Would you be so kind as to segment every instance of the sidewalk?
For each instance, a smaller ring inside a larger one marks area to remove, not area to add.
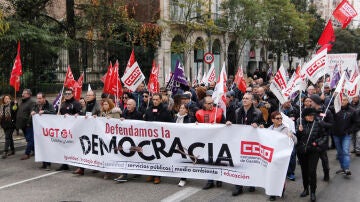
[[[15,149],[17,152],[23,150],[25,150],[24,149],[26,145],[26,141],[24,136],[21,130],[17,133],[16,129],[13,134],[14,144]],[[4,150],[5,142],[5,135],[3,130],[1,128],[0,131],[0,151],[1,155]]]

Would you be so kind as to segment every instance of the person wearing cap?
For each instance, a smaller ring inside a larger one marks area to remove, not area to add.
[[[296,135],[298,142],[296,146],[296,151],[300,164],[302,175],[303,186],[304,190],[300,195],[300,197],[306,197],[309,193],[309,185],[310,187],[310,199],[312,202],[316,201],[316,194],[315,196],[317,186],[316,175],[317,166],[321,151],[325,149],[326,141],[327,141],[325,133],[324,128],[320,126],[319,121],[316,117],[318,112],[313,108],[305,108],[303,111],[303,115],[302,119],[297,119],[296,124]]]
[[[351,176],[350,165],[350,156],[351,134],[352,130],[354,123],[355,125],[354,118],[354,108],[350,107],[348,97],[343,93],[341,103],[341,107],[340,111],[334,114],[334,123],[336,123],[336,127],[333,128],[334,140],[337,152],[337,156],[340,164],[341,169],[335,172],[337,174],[343,174],[347,176]]]
[[[316,115],[319,120],[320,126],[323,127],[325,132],[327,141],[326,142],[326,149],[321,151],[320,156],[320,157],[322,164],[324,175],[323,181],[329,181],[330,176],[329,175],[329,170],[330,170],[328,157],[327,153],[328,145],[328,137],[330,136],[332,127],[334,122],[333,115],[330,110],[325,111],[325,107],[322,105],[322,101],[319,95],[315,94],[314,94],[310,96],[311,101],[312,99],[311,106],[316,110],[317,114],[318,115]]]

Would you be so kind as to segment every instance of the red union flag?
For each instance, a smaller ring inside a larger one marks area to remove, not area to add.
[[[134,49],[133,49],[129,58],[126,68],[124,73],[126,73],[133,65],[136,61],[135,58]]]
[[[64,82],[64,86],[68,88],[73,88],[75,83],[76,83],[76,82],[73,75],[71,70],[70,65],[69,65],[67,69],[67,71]]]
[[[145,77],[142,72],[137,62],[135,62],[126,72],[121,79],[125,86],[132,91],[135,91],[138,86],[144,81]]]
[[[357,14],[356,10],[352,7],[352,6],[347,0],[343,0],[337,7],[337,8],[334,10],[333,15],[342,25],[342,27],[343,29],[347,27],[347,26],[351,21]]]
[[[10,78],[10,86],[13,86],[16,92],[20,90],[20,77],[22,74],[22,67],[20,53],[20,42],[18,42],[17,53],[12,70]]]
[[[324,49],[319,53],[314,56],[309,62],[305,63],[303,68],[301,74],[305,74],[308,79],[314,84],[316,84],[317,80],[321,77],[326,73],[325,69],[327,58],[327,49]]]
[[[147,87],[150,93],[158,93],[159,91],[160,86],[159,85],[158,79],[159,71],[160,67],[156,65],[155,61],[153,61],[151,73],[149,79],[148,85]]]
[[[76,100],[80,100],[82,92],[83,81],[84,77],[84,73],[83,72],[76,83],[75,81],[74,88],[74,99]]]
[[[245,93],[246,91],[246,82],[243,75],[243,71],[242,67],[240,67],[237,72],[235,76],[234,82],[237,86],[237,87],[241,92]]]

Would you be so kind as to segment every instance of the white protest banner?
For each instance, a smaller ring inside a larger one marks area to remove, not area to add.
[[[142,174],[149,175],[192,178],[201,179],[212,179],[240,185],[264,187],[268,195],[281,195],[293,146],[287,136],[275,131],[243,125],[235,125],[227,126],[223,124],[183,124],[112,119],[91,117],[86,119],[82,116],[34,115],[33,120],[36,156],[34,160],[65,164],[108,172]]]
[[[282,91],[285,89],[286,89],[287,85],[286,73],[285,69],[283,65],[281,65],[279,69],[275,75],[273,80],[270,85],[270,89],[277,98],[281,104],[282,104],[287,101],[287,97],[284,95]]]
[[[121,79],[125,86],[132,91],[135,91],[138,86],[144,81],[145,77],[140,68],[137,62],[135,62],[130,68],[126,70],[126,71]]]
[[[357,54],[355,53],[345,53],[343,54],[327,54],[326,72],[326,73],[330,75],[330,80],[331,80],[336,66],[338,67],[340,72],[341,72],[345,71],[349,73],[349,78],[355,71],[356,66],[357,68]]]

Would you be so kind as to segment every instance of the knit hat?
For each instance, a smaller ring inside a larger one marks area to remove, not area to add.
[[[312,115],[316,115],[316,110],[313,108],[306,108],[303,110],[303,114],[304,118],[306,116]]]
[[[310,99],[315,103],[319,105],[323,104],[322,103],[322,101],[319,95],[315,94],[314,94],[310,96]]]

